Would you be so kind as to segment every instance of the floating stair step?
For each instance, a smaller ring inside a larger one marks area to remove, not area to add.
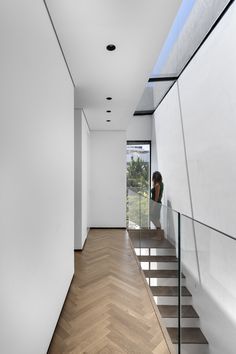
[[[178,303],[178,297],[176,296],[159,296],[153,295],[154,300],[157,305],[177,305]],[[192,305],[192,296],[183,296],[181,299],[181,304],[184,305]],[[189,327],[196,327],[199,325],[193,325]],[[171,325],[170,325],[169,327],[176,327]],[[185,325],[184,326],[185,328]]]
[[[137,256],[176,256],[176,252],[175,248],[164,248],[148,247],[134,247],[135,252]]]
[[[146,238],[160,240],[164,239],[164,231],[159,229],[144,229],[140,230],[128,230],[129,235],[131,239],[138,239],[142,238],[144,239]]]
[[[200,319],[195,317],[191,318],[186,317],[182,317],[181,320],[181,327],[184,328],[199,328],[200,326]],[[165,325],[166,328],[178,328],[178,318],[174,317],[162,317],[162,320]]]
[[[173,245],[166,239],[158,240],[147,238],[139,239],[135,239],[131,238],[131,241],[134,248],[138,247],[141,248],[154,248],[171,249],[175,249]]]
[[[142,262],[177,262],[177,258],[175,256],[171,256],[165,255],[167,256],[138,256],[139,261]]]
[[[164,236],[164,231],[162,230],[152,230],[146,229],[148,230],[143,229],[145,230],[128,230],[129,236],[134,247],[148,247],[165,248],[169,248],[173,249],[174,247]]]
[[[178,318],[178,306],[176,305],[158,305],[158,308],[162,317],[165,318]],[[182,305],[181,308],[181,317],[184,318],[199,318],[198,314],[197,313],[194,308],[190,305]]]
[[[149,253],[145,254],[144,253],[140,253],[140,255],[144,255],[157,256],[161,255],[166,256],[176,256],[176,252],[175,248],[157,248],[153,247],[155,248],[149,248]]]
[[[182,344],[181,347],[181,354],[209,354],[209,349],[208,344],[198,344],[194,343],[196,344]],[[175,349],[175,353],[178,353],[178,346],[177,344],[173,344],[173,346]]]
[[[174,297],[178,296],[178,287],[176,286],[159,286],[153,287],[151,286],[150,288],[154,296],[176,296]],[[182,287],[181,291],[181,295],[184,296],[192,296],[188,289],[186,287]]]
[[[163,269],[161,270],[143,270],[144,273],[147,278],[178,278],[178,270],[171,270]],[[185,277],[182,273],[182,278],[186,278]]]
[[[208,344],[207,340],[202,332],[200,328],[192,327],[188,327],[190,328],[183,327],[185,328],[181,328],[181,343],[184,344]],[[178,328],[171,327],[167,327],[168,332],[170,336],[172,343],[177,344],[178,342]]]
[[[153,240],[146,238],[148,239],[138,240],[132,240],[134,247],[138,247],[143,248],[145,247],[150,248],[166,248],[175,249],[175,247],[169,241],[165,239],[161,240]]]

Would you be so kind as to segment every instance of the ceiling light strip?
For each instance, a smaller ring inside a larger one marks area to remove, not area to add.
[[[133,115],[134,116],[138,116],[151,115],[153,114],[155,110],[154,109],[152,110],[145,110],[135,111]]]
[[[171,81],[175,81],[179,78],[176,76],[170,77],[166,76],[168,77],[153,77],[149,78],[148,82],[158,82]]]

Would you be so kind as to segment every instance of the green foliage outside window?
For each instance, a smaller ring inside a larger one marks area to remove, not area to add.
[[[135,159],[131,156],[131,161],[127,163],[127,187],[128,191],[127,198],[127,226],[131,223],[143,228],[149,227],[148,226],[149,219],[148,215],[149,211],[148,205],[149,189],[149,163],[144,161],[139,157]]]
[[[139,191],[146,195],[147,195],[149,186],[149,163],[144,161],[138,157],[139,158],[135,159],[131,156],[131,161],[127,163],[127,188],[130,188],[134,190]]]

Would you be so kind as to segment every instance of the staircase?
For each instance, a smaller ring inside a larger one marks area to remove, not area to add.
[[[147,230],[129,230],[129,235],[134,248],[158,308],[160,314],[166,327],[173,344],[177,350],[178,336],[178,261],[175,248],[164,236],[163,230]],[[182,274],[182,282],[181,311],[182,315],[181,322],[181,344],[181,354],[208,354],[208,342],[200,328],[199,317],[192,305],[192,296],[185,283],[186,281],[184,274]]]

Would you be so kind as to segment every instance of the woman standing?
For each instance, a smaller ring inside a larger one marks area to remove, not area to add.
[[[152,176],[152,181],[153,187],[151,190],[151,196],[150,215],[150,219],[156,227],[156,228],[160,228],[161,227],[160,222],[160,217],[161,203],[164,187],[164,185],[162,181],[162,176],[160,172],[159,171],[155,171]]]

